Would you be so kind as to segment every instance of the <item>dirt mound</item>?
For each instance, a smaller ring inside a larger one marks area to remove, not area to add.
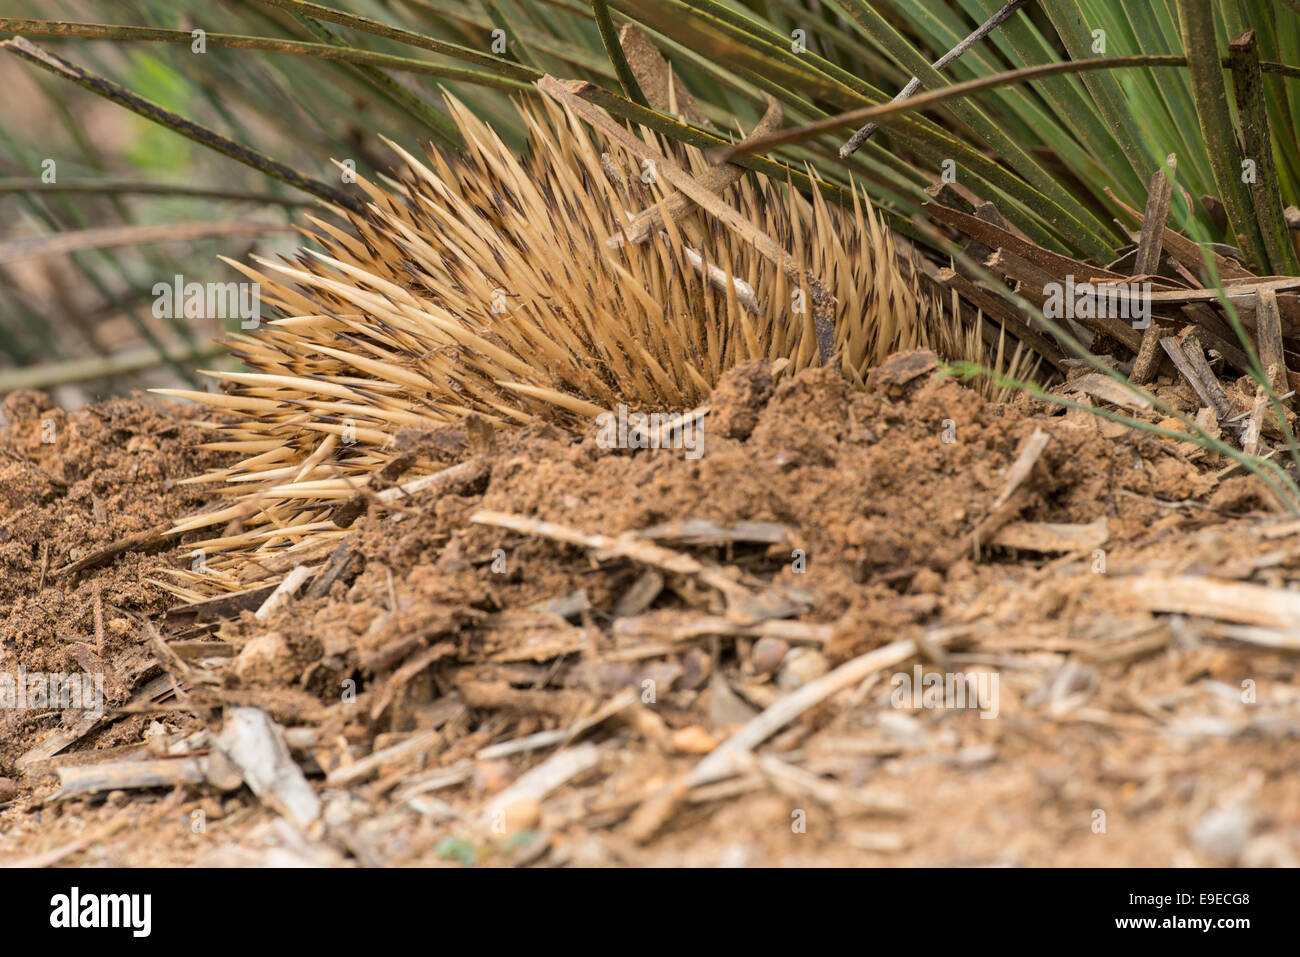
[[[28,394],[7,403],[0,561],[4,563],[0,671],[104,671],[108,713],[90,725],[75,712],[29,710],[8,715],[0,766],[13,788],[0,820],[0,852],[124,863],[383,862],[589,863],[1288,863],[1300,850],[1293,761],[1274,742],[1300,728],[1293,662],[1209,601],[1152,599],[1149,577],[1199,575],[1264,593],[1300,561],[1293,532],[1266,515],[1254,485],[1162,438],[1105,436],[1097,420],[1028,402],[992,406],[915,355],[896,357],[860,392],[825,370],[776,381],[765,362],[737,367],[714,392],[698,458],[687,448],[606,448],[596,425],[578,442],[544,424],[483,440],[460,427],[404,440],[450,471],[397,499],[371,488],[346,534],[308,558],[292,595],[275,594],[269,568],[250,568],[238,594],[177,611],[145,580],[188,559],[175,544],[59,575],[66,563],[207,504],[203,487],[175,483],[216,465],[183,412],[125,399],[67,416]],[[236,708],[267,714],[323,806],[294,825],[288,803],[216,770]],[[89,859],[75,840],[127,820],[159,824],[147,842],[120,834]],[[993,690],[977,700],[899,699],[907,680]],[[739,741],[803,689],[808,702],[744,748]],[[144,788],[139,771],[163,756],[171,776]],[[881,663],[821,696],[813,693],[863,664]],[[739,762],[719,776],[700,769],[735,751]],[[42,445],[40,428],[54,418],[56,441]]]
[[[19,665],[29,673],[120,672],[126,659],[157,670],[148,655],[139,653],[141,623],[172,604],[168,597],[145,581],[157,557],[128,551],[110,565],[86,575],[60,574],[60,569],[113,542],[169,522],[208,504],[208,490],[178,482],[222,463],[221,456],[195,449],[209,434],[186,417],[184,407],[141,397],[117,399],[70,413],[53,407],[46,395],[25,391],[9,394],[2,409],[6,427],[0,434],[0,645],[0,673],[15,673]],[[58,713],[0,711],[0,769],[9,768],[34,740],[60,724]],[[130,689],[120,680],[108,680],[105,690],[108,705],[122,705]]]

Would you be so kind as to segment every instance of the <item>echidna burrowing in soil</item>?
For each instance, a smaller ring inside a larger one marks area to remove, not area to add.
[[[168,571],[178,583],[167,587],[186,599],[240,587],[239,567],[299,544],[344,534],[331,515],[397,453],[391,439],[403,427],[428,428],[478,415],[500,428],[542,417],[578,433],[598,414],[621,405],[650,413],[699,408],[720,376],[741,361],[766,357],[787,375],[820,362],[809,294],[741,237],[699,212],[664,218],[642,243],[621,241],[621,227],[674,192],[617,144],[602,153],[577,118],[550,100],[519,106],[531,136],[528,154],[517,158],[489,127],[452,99],[448,103],[467,147],[455,162],[431,150],[425,163],[390,143],[403,165],[380,185],[356,176],[370,202],[347,231],[313,217],[313,236],[325,252],[302,248],[295,263],[257,260],[259,268],[230,263],[261,286],[261,299],[285,313],[252,334],[232,336],[231,349],[251,371],[209,373],[224,381],[220,394],[164,389],[232,416],[209,447],[244,454],[239,465],[191,480],[221,482],[234,504],[181,522],[176,530],[221,529],[193,548],[203,567]],[[860,385],[872,365],[898,349],[929,347],[948,357],[984,360],[983,346],[926,292],[861,193],[847,211],[750,172],[723,196],[740,215],[778,243],[832,296],[834,361],[849,382]],[[700,151],[669,144],[643,130],[643,138],[696,176],[710,168]]]

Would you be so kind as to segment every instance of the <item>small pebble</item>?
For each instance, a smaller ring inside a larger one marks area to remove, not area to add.
[[[520,798],[507,806],[504,810],[505,818],[506,836],[511,836],[535,829],[541,820],[541,805],[536,800],[529,798]]]
[[[778,669],[790,650],[790,645],[781,639],[769,637],[762,637],[753,646],[751,657],[756,674],[769,674],[774,672]]]
[[[712,669],[712,658],[708,653],[698,648],[693,648],[683,655],[681,661],[683,672],[678,681],[678,687],[693,691],[702,688],[710,677]]]
[[[1193,842],[1202,853],[1222,863],[1233,863],[1240,857],[1250,836],[1250,828],[1245,810],[1239,806],[1227,809],[1206,811],[1191,833]]]
[[[475,785],[478,789],[487,793],[497,793],[503,790],[515,779],[515,771],[507,760],[491,760],[478,762],[475,767],[473,779]]]
[[[826,674],[829,670],[829,664],[824,655],[812,649],[798,648],[791,651],[786,655],[778,679],[778,686],[789,693]]]
[[[684,754],[701,755],[711,753],[717,746],[717,740],[704,728],[698,725],[692,725],[672,732],[671,741],[673,748],[678,752]]]

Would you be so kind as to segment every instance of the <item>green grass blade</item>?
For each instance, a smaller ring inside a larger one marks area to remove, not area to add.
[[[645,107],[649,106],[633,72],[621,48],[606,0],[592,0],[592,9],[605,49],[626,97],[638,105]]]

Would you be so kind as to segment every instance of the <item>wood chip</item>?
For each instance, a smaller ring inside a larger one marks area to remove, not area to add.
[[[109,838],[132,823],[130,818],[124,815],[118,815],[106,825],[70,842],[37,854],[0,861],[0,867],[26,870],[54,866],[68,857],[90,847],[104,844]]]
[[[1290,652],[1300,652],[1300,630],[1294,627],[1286,629],[1276,628],[1265,628],[1247,625],[1229,625],[1221,627],[1220,632],[1223,637],[1253,645]]]
[[[330,772],[326,778],[326,784],[337,787],[345,787],[365,779],[385,764],[418,757],[438,743],[442,738],[436,730],[415,735],[408,740],[376,752],[351,764],[341,766]]]
[[[555,615],[565,619],[576,619],[592,609],[586,589],[578,589],[566,595],[530,606],[529,610],[548,615]]]
[[[260,621],[264,621],[282,606],[288,603],[294,594],[301,586],[316,570],[300,565],[292,570],[256,611],[255,618]]]
[[[1105,544],[1109,537],[1107,518],[1103,516],[1089,524],[1072,524],[1029,522],[1015,522],[1002,527],[993,537],[990,544],[1008,548],[1014,548],[1044,553],[1090,551]]]
[[[1300,619],[1300,593],[1253,584],[1222,581],[1198,576],[1181,576],[1173,577],[1146,576],[1113,581],[1112,585],[1117,595],[1131,599],[1145,610],[1202,616],[1232,622],[1282,630],[1291,630]]]
[[[697,787],[730,777],[747,769],[749,756],[754,748],[807,710],[843,689],[851,687],[879,669],[894,666],[916,655],[918,646],[910,640],[899,640],[850,660],[822,677],[814,680],[778,700],[745,725],[691,771],[685,780],[690,787]],[[937,644],[946,644],[966,628],[952,628],[929,636]]]
[[[692,123],[707,126],[711,124],[683,82],[673,72],[670,65],[644,30],[634,23],[630,22],[623,25],[619,34],[619,43],[641,89],[652,109],[667,113],[678,113]]]
[[[484,809],[481,820],[484,825],[490,827],[499,814],[503,814],[506,808],[518,801],[527,799],[540,803],[551,793],[569,781],[596,766],[600,758],[600,752],[594,744],[585,744],[558,752],[522,775],[512,784],[496,796]]]
[[[1134,393],[1110,376],[1103,373],[1087,373],[1069,381],[1064,387],[1066,392],[1081,392],[1102,399],[1107,402],[1127,408],[1136,409],[1148,409],[1153,405],[1150,397]]]
[[[569,526],[524,516],[488,511],[478,511],[469,517],[472,523],[494,526],[588,548],[598,553],[598,557],[618,557],[632,560],[673,573],[694,577],[722,593],[730,604],[742,604],[753,597],[752,592],[716,566],[701,562],[691,556],[661,547],[631,534],[614,537],[598,534],[591,535]]]
[[[1177,166],[1176,155],[1170,154],[1166,159],[1167,174],[1165,168],[1159,169],[1154,173],[1149,184],[1148,199],[1141,227],[1141,233],[1134,268],[1135,274],[1140,276],[1157,274],[1160,263],[1164,233],[1172,196],[1172,176]]]
[[[772,755],[762,755],[757,758],[757,767],[783,790],[795,797],[809,795],[828,808],[839,814],[849,814],[864,811],[902,815],[906,809],[906,800],[899,794],[872,789],[849,788],[783,761]]]
[[[636,580],[619,598],[614,609],[614,617],[625,618],[641,615],[657,598],[664,588],[664,578],[656,569],[646,569]]]
[[[740,521],[725,526],[709,520],[695,518],[669,522],[641,529],[638,534],[642,538],[699,546],[710,546],[734,543],[782,544],[792,541],[790,529],[778,523],[757,521]]]
[[[769,620],[746,624],[740,623],[718,616],[704,616],[667,610],[648,615],[617,620],[614,625],[614,636],[624,639],[633,638],[645,640],[655,638],[676,642],[682,642],[710,636],[759,637],[779,638],[793,644],[824,645],[831,639],[834,625],[780,620]]]
[[[1008,472],[1005,487],[993,504],[990,510],[994,512],[1007,503],[1013,494],[1028,477],[1047,445],[1050,437],[1045,431],[1036,428],[1029,438],[1024,441],[1016,459]]]
[[[214,743],[237,769],[251,789],[263,802],[304,829],[320,816],[321,801],[291,756],[279,726],[260,709],[252,707],[237,707],[226,710],[224,724]]]
[[[52,572],[53,578],[72,574],[107,561],[127,551],[137,551],[152,548],[162,544],[178,533],[169,525],[160,525],[124,537],[97,549],[77,560],[61,567]]]
[[[903,386],[934,371],[939,363],[934,351],[924,349],[893,353],[882,363],[870,371],[867,378],[867,387],[873,389],[879,388],[888,390]]]
[[[127,790],[204,784],[207,779],[207,758],[133,760],[86,765],[59,767],[55,769],[60,781],[61,789],[54,797],[61,800],[78,794],[96,793],[117,790]]]
[[[313,582],[307,593],[307,597],[320,598],[327,595],[334,582],[344,575],[357,555],[354,541],[350,539],[345,539],[337,547],[324,567]]]
[[[166,611],[164,618],[166,624],[173,626],[225,617],[237,617],[240,611],[260,607],[277,586],[272,583],[179,606]]]
[[[1232,413],[1232,405],[1226,394],[1209,368],[1198,341],[1191,337],[1181,343],[1174,336],[1159,340],[1161,345],[1183,377],[1205,404],[1212,408],[1221,421]]]
[[[1256,311],[1256,325],[1257,347],[1260,363],[1264,370],[1271,388],[1279,397],[1290,390],[1282,336],[1281,320],[1276,291],[1271,289],[1262,289],[1258,295],[1259,299]],[[1289,403],[1283,402],[1284,407]]]

